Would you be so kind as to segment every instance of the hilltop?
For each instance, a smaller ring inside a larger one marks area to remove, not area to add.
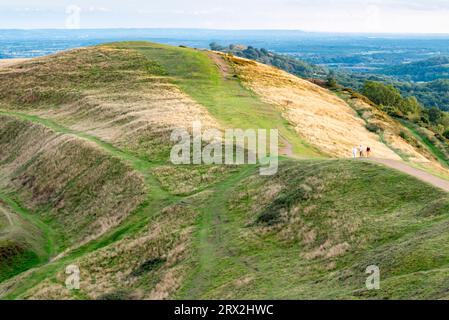
[[[171,299],[242,298],[279,299],[447,298],[447,239],[449,196],[443,191],[414,177],[372,162],[350,160],[352,147],[362,143],[373,148],[375,157],[419,167],[441,176],[447,176],[444,160],[413,127],[393,119],[366,98],[349,92],[333,92],[273,67],[228,54],[141,42],[124,42],[77,49],[2,67],[0,85],[0,296],[5,299]],[[175,127],[190,130],[192,122],[200,120],[205,128],[279,129],[281,161],[278,175],[271,177],[260,176],[257,165],[231,166],[209,165],[172,165],[169,160],[171,145],[170,134]],[[380,291],[365,290],[365,268],[371,265],[380,265],[383,280]],[[75,264],[81,271],[80,291],[70,291],[65,286],[65,267]]]

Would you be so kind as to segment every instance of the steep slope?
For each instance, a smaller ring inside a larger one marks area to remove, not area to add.
[[[444,150],[443,144],[424,132],[425,128],[417,129],[410,123],[393,119],[384,112],[379,110],[375,105],[364,97],[354,92],[344,90],[337,94],[347,102],[366,123],[366,128],[375,133],[379,136],[381,141],[398,155],[409,165],[445,179],[449,179],[448,163],[445,156],[440,150]],[[435,145],[441,145],[441,148],[435,148]]]
[[[411,165],[445,178],[449,177],[446,161],[443,161],[419,139],[415,139],[409,128],[378,109],[366,98],[348,90],[336,92],[331,92],[309,82],[291,75],[278,69],[248,60],[219,53],[215,53],[216,59],[225,60],[232,66],[235,73],[242,81],[244,85],[258,94],[263,100],[276,106],[304,140],[329,155],[342,158],[350,158],[352,147],[362,145],[371,148],[373,157],[385,159],[406,161]]]
[[[323,158],[327,156],[349,158],[352,147],[361,143],[372,146],[377,154],[388,159],[400,159],[394,148],[368,129],[364,119],[343,99],[308,82],[254,62],[197,50],[140,42],[111,44],[66,52],[13,65],[0,70],[0,247],[14,253],[0,262],[0,297],[7,299],[141,299],[218,298],[446,298],[447,286],[439,280],[448,275],[445,230],[448,219],[449,198],[446,193],[407,175],[367,162]],[[284,150],[289,147],[297,159],[281,159],[279,173],[272,177],[260,177],[257,165],[233,166],[177,166],[170,164],[168,156],[172,143],[169,138],[172,128],[189,127],[194,120],[200,120],[205,128],[276,128],[280,130]],[[382,290],[374,292],[364,290],[366,266],[378,264],[382,273]],[[66,267],[73,264],[81,268],[80,291],[65,288]],[[12,233],[10,220],[19,229]],[[9,250],[20,243],[23,250]],[[419,273],[430,275],[425,280]]]
[[[202,298],[322,298],[326,299],[376,297],[408,297],[433,298],[442,297],[446,294],[440,291],[442,284],[438,284],[438,289],[427,288],[417,295],[419,288],[408,282],[407,277],[413,277],[415,272],[436,270],[447,265],[446,237],[437,231],[447,225],[448,199],[447,195],[400,173],[362,162],[334,161],[303,161],[284,163],[275,179],[251,175],[233,187],[225,200],[226,210],[222,210],[221,217],[227,219],[220,226],[216,225],[210,240],[216,243],[214,271],[209,275],[205,287],[197,297]],[[366,266],[378,265],[387,284],[381,291],[367,292],[364,287]],[[402,290],[407,286],[413,287],[413,293],[409,294]],[[439,282],[435,277],[429,284]],[[196,285],[193,280],[187,287]],[[186,290],[186,297],[193,291]],[[429,237],[422,242],[425,233]],[[395,280],[400,276],[404,276],[403,280]],[[396,288],[391,283],[401,284]]]
[[[6,197],[17,200],[33,213],[38,213],[43,221],[57,230],[61,237],[59,245],[65,247],[90,240],[116,226],[144,200],[145,188],[142,177],[118,159],[110,157],[99,149],[94,144],[70,135],[60,135],[52,130],[41,125],[7,116],[0,116],[0,138],[1,188]]]
[[[157,160],[169,152],[169,135],[174,128],[189,126],[194,120],[200,120],[204,127],[217,127],[217,124],[204,109],[167,80],[163,68],[156,62],[148,59],[136,51],[113,47],[103,46],[93,48],[77,49],[47,57],[35,59],[3,69],[1,73],[2,80],[0,84],[0,105],[2,109],[21,111],[51,119],[72,129],[85,132],[148,159]]]
[[[259,95],[266,101],[275,105],[282,109],[285,118],[293,124],[297,132],[316,147],[332,156],[347,158],[351,156],[352,148],[356,146],[370,146],[379,158],[400,159],[394,152],[380,142],[376,135],[367,130],[363,121],[357,115],[345,102],[329,92],[307,81],[301,79],[275,68],[256,63],[242,58],[228,57],[234,65],[245,84]]]
[[[149,45],[145,43],[121,43],[120,48],[134,49],[149,59],[156,62],[163,67],[166,73],[180,89],[206,108],[215,119],[225,128],[260,129],[278,129],[284,143],[288,144],[299,155],[309,157],[317,157],[323,154],[316,148],[311,147],[309,143],[297,135],[293,129],[282,116],[281,112],[274,106],[264,102],[251,91],[243,87],[237,76],[233,73],[231,66],[227,66],[226,62],[218,65],[209,52],[161,45]]]
[[[10,277],[26,270],[36,264],[43,262],[47,259],[49,254],[45,236],[38,227],[33,224],[14,212],[6,202],[2,200],[0,195],[0,282]]]
[[[357,113],[366,123],[366,127],[376,134],[380,135],[384,143],[404,159],[414,162],[429,162],[432,161],[428,159],[437,160],[432,158],[432,154],[425,152],[416,140],[409,139],[410,141],[404,140],[409,137],[406,135],[407,129],[400,124],[399,122],[394,120],[385,113],[381,111],[372,104],[356,94],[351,94],[343,91],[340,95]]]

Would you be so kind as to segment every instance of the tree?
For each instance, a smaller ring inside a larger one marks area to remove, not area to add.
[[[332,70],[327,77],[327,81],[326,83],[327,87],[332,88],[336,88],[338,86],[337,81],[335,77],[335,74]]]
[[[436,107],[433,107],[429,109],[428,110],[429,121],[433,124],[439,124],[441,119],[443,115],[441,110],[440,109]]]
[[[447,139],[449,139],[449,129],[446,129],[443,134],[443,136]]]
[[[260,52],[264,55],[269,55],[269,51],[267,49],[263,48],[259,50],[261,51]]]
[[[226,48],[222,46],[215,42],[213,42],[209,44],[209,45],[211,49],[211,50],[216,51],[222,51]]]
[[[244,49],[243,52],[248,59],[257,60],[261,55],[258,49],[253,48],[255,47],[249,46],[248,47],[245,51]]]
[[[416,98],[417,97],[407,97],[403,99],[399,108],[403,114],[407,115],[407,116],[410,120],[414,120],[419,119],[421,115],[422,107],[421,105]]]
[[[370,99],[370,100],[379,105],[392,107],[396,107],[400,108],[403,99],[401,95],[400,91],[391,85],[385,85],[379,82],[371,81],[367,81],[362,88],[361,93]]]

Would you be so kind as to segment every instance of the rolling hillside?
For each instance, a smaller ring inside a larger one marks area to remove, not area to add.
[[[440,158],[407,128],[376,109],[366,101],[349,93],[340,96],[272,67],[230,55],[142,42],[129,42],[78,49],[0,67],[0,299],[200,299],[217,298],[282,299],[448,298],[449,255],[447,234],[449,197],[444,191],[411,176],[372,162],[350,160],[352,146],[372,146],[375,157],[406,163],[445,177],[448,173]],[[171,130],[182,127],[190,130],[193,121],[199,121],[207,128],[279,129],[281,161],[278,174],[272,177],[260,177],[257,165],[232,166],[202,165],[175,166],[169,162]],[[379,265],[382,276],[381,291],[365,290],[366,266]],[[74,264],[80,267],[81,275],[80,290],[67,290],[65,268]],[[407,131],[411,139],[404,139],[403,131]]]
[[[438,56],[425,60],[397,65],[385,68],[380,70],[379,73],[396,77],[402,80],[406,81],[427,82],[447,78],[449,77],[449,57],[443,56]]]

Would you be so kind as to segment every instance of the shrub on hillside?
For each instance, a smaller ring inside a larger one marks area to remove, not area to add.
[[[378,133],[382,131],[382,127],[381,129],[377,124],[372,123],[368,123],[366,126],[367,130],[369,130],[369,131],[374,133]]]

